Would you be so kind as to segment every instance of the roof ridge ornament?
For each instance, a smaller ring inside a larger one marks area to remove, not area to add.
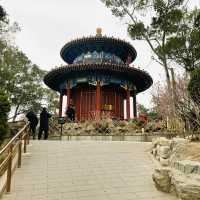
[[[102,28],[97,28],[96,31],[96,36],[98,37],[102,37]]]

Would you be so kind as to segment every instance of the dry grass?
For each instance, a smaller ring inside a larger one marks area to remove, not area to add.
[[[186,144],[181,144],[179,145],[175,148],[173,154],[172,152],[171,161],[172,162],[179,160],[186,160],[199,161],[200,163],[200,143],[195,142],[191,142]]]
[[[200,161],[200,143],[190,142],[192,143],[190,143],[185,146],[184,155],[186,159],[196,161]]]

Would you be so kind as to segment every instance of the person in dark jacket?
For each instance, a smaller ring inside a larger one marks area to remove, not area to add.
[[[43,108],[42,112],[40,114],[40,126],[39,130],[38,139],[40,140],[43,133],[44,131],[44,138],[45,140],[48,139],[49,122],[49,120],[50,116],[51,118],[51,114],[48,113],[46,109],[47,108]]]
[[[36,115],[33,111],[29,111],[26,115],[27,118],[29,122],[30,130],[33,136],[33,139],[35,139],[36,128],[38,123],[38,119]]]
[[[73,105],[74,104],[70,104],[67,109],[66,113],[67,117],[70,121],[75,121],[75,109]]]

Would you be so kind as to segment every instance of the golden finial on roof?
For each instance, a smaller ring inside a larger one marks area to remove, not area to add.
[[[96,31],[96,36],[100,36],[101,38],[102,34],[102,29],[101,28],[97,28]]]

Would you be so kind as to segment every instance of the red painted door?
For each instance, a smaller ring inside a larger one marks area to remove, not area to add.
[[[89,120],[93,119],[93,115],[94,115],[96,107],[96,92],[95,90],[91,90],[85,91],[86,90],[81,90],[80,93],[80,120],[82,121]]]

